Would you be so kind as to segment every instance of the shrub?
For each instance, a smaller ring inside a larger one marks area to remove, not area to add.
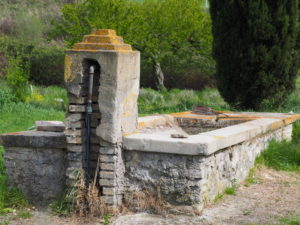
[[[22,62],[19,57],[15,58],[10,58],[8,67],[6,69],[6,77],[7,83],[11,90],[11,93],[20,101],[25,101],[26,97],[28,93],[28,83],[29,71],[28,64],[22,64]]]
[[[36,84],[49,86],[50,85],[55,85],[64,86],[64,49],[54,46],[49,46],[33,45],[32,43],[16,39],[12,39],[7,37],[2,37],[4,38],[0,38],[0,64],[7,65],[9,67],[13,67],[13,65],[8,65],[13,62],[14,57],[18,61],[20,69],[24,71],[28,71],[28,80]],[[11,58],[8,63],[7,58]]]
[[[234,106],[251,109],[259,109],[262,104],[280,105],[287,96],[291,93],[294,88],[295,78],[298,67],[299,60],[295,46],[299,27],[297,23],[298,13],[298,0],[271,1],[265,0],[254,0],[250,1],[242,0],[226,1],[210,0],[210,8],[213,25],[213,52],[217,67],[216,75],[218,88],[221,94],[227,102]]]
[[[40,47],[38,46],[33,49],[31,54],[30,61],[31,67],[30,72],[30,76],[29,80],[34,82],[36,84],[49,86],[50,85],[55,85],[64,86],[64,49],[53,46],[44,46]]]
[[[1,107],[5,104],[10,103],[15,101],[15,100],[14,96],[10,93],[9,88],[4,86],[0,85],[0,107]],[[2,83],[0,78],[0,84]]]

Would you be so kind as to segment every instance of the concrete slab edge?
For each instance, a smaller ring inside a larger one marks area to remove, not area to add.
[[[176,139],[164,136],[158,136],[153,134],[137,133],[123,137],[123,149],[129,150],[164,153],[186,155],[203,155],[207,156],[212,154],[219,150],[235,145],[272,131],[279,129],[292,123],[299,118],[285,115],[280,118],[267,118],[259,119],[220,129],[195,135],[191,135],[185,139]],[[153,119],[151,123],[151,117],[140,119],[139,117],[139,122],[143,120],[143,127],[155,126],[157,124],[163,125],[164,121],[166,121],[165,117],[157,116],[152,116]],[[172,117],[169,114],[168,117]]]

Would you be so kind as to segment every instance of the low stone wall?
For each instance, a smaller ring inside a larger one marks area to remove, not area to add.
[[[290,139],[292,132],[292,124],[282,128],[272,131],[235,145],[220,150],[210,155],[186,155],[137,151],[123,151],[126,173],[125,172],[127,193],[129,197],[133,192],[146,190],[156,192],[158,186],[163,199],[173,205],[182,206],[190,206],[190,209],[201,210],[205,202],[213,200],[218,194],[223,192],[225,188],[231,186],[232,182],[240,182],[246,178],[250,169],[253,167],[256,157],[267,147],[270,140],[275,139],[279,141],[285,139]]]
[[[22,132],[12,133],[1,135],[1,143],[4,147],[5,151],[4,155],[4,159],[6,170],[8,177],[8,182],[10,187],[16,187],[20,189],[31,203],[37,206],[43,206],[58,198],[64,192],[66,180],[65,176],[66,166],[66,149],[65,136],[63,132],[24,131]]]

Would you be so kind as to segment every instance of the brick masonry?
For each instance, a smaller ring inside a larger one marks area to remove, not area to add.
[[[74,185],[74,171],[83,168],[83,164],[85,152],[85,136],[86,132],[85,115],[88,75],[88,67],[95,62],[99,67],[99,72],[94,79],[92,127],[92,144],[91,163],[94,167],[91,176],[95,174],[99,177],[99,183],[102,196],[105,202],[109,205],[116,206],[121,205],[125,170],[122,158],[122,136],[135,131],[137,124],[137,99],[139,90],[140,62],[140,52],[132,51],[131,46],[123,43],[123,39],[117,36],[114,30],[96,30],[90,35],[85,36],[82,42],[74,45],[72,49],[68,50],[65,59],[65,78],[69,99],[69,111],[67,117],[65,135],[66,133],[68,158],[68,168],[66,173],[68,178],[68,185]],[[100,171],[94,171],[99,156]]]

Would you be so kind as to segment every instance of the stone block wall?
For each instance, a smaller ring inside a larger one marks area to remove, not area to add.
[[[191,209],[200,211],[206,201],[212,201],[219,194],[223,193],[225,188],[231,186],[232,182],[240,182],[246,178],[250,169],[254,166],[255,159],[268,145],[271,139],[275,139],[279,141],[283,139],[290,140],[292,131],[292,125],[287,126],[246,141],[218,151],[213,154],[206,156],[196,155],[192,156],[176,154],[153,153],[149,152],[133,151],[124,151],[124,160],[126,172],[126,188],[125,195],[129,196],[135,191],[140,190],[144,190],[156,192],[157,187],[160,187],[162,198],[169,203],[175,206],[190,206]]]
[[[30,202],[38,206],[44,206],[59,198],[64,192],[66,179],[65,174],[67,161],[65,148],[66,146],[64,132],[24,131],[26,132],[20,132],[0,135],[1,143],[4,147],[5,151],[4,155],[4,159],[9,186],[19,188]]]

